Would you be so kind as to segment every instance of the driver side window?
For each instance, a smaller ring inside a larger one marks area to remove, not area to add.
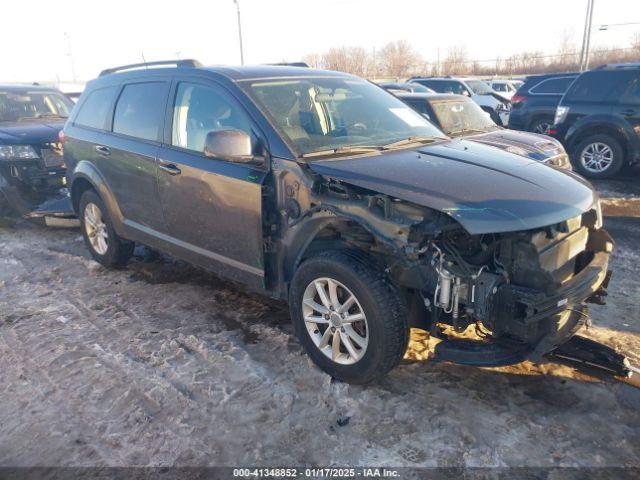
[[[227,130],[238,130],[246,132],[251,138],[254,150],[257,142],[253,132],[251,120],[237,101],[219,89],[204,85],[186,82],[181,82],[178,86],[174,104],[172,128],[172,145],[201,153],[203,153],[208,132]]]

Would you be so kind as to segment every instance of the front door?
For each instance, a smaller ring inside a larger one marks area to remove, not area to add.
[[[160,198],[168,233],[167,240],[175,254],[232,278],[257,287],[263,287],[262,185],[267,172],[266,164],[260,167],[204,156],[205,140],[208,132],[227,129],[243,130],[251,135],[255,148],[260,143],[258,130],[240,103],[223,88],[214,83],[194,81],[177,81],[172,90],[173,105],[170,126],[170,140],[159,152],[158,183]]]

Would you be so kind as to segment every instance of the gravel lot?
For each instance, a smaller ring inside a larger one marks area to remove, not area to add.
[[[0,466],[275,465],[500,466],[640,466],[640,390],[618,382],[598,380],[563,366],[523,364],[501,369],[481,369],[408,360],[375,385],[360,387],[336,383],[312,365],[293,336],[286,305],[263,297],[181,263],[150,255],[142,249],[127,268],[109,271],[90,260],[78,231],[44,229],[24,222],[0,228]],[[620,216],[607,218],[606,225],[617,242],[607,307],[592,307],[594,326],[587,332],[640,362],[640,282],[638,278],[640,223],[636,184],[608,182],[601,184],[609,212]],[[407,358],[421,358],[421,336],[414,336]]]

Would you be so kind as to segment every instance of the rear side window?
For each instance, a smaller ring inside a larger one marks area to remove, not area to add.
[[[563,95],[571,84],[574,81],[575,77],[561,77],[559,78],[554,78],[546,79],[534,86],[530,89],[530,93],[534,94]]]
[[[600,102],[605,100],[615,87],[619,79],[618,72],[596,71],[592,71],[579,76],[567,93],[567,100],[571,101],[592,102]]]
[[[432,89],[439,93],[444,93],[461,94],[467,90],[462,83],[455,81],[442,81],[438,80],[430,81],[429,80],[420,82],[424,85]]]
[[[414,110],[430,118],[429,111],[427,107],[426,102],[422,101],[414,100],[405,100]]]
[[[124,87],[116,105],[113,123],[113,132],[148,140],[157,141],[160,133],[166,101],[166,84],[162,82],[147,82],[143,83],[129,84]]]
[[[616,87],[612,94],[612,98],[618,103],[640,105],[640,71],[626,71],[620,74],[620,81],[616,83]]]
[[[95,90],[89,93],[86,99],[82,104],[78,113],[73,124],[104,130],[111,105],[117,91],[117,86],[113,86]]]

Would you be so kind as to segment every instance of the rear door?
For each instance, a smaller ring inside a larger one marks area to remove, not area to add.
[[[585,72],[572,84],[561,103],[565,106],[569,106],[569,110],[566,119],[563,123],[566,125],[573,125],[577,121],[587,115],[610,114],[612,109],[607,99],[615,86],[617,72],[603,71],[595,71]]]
[[[98,155],[102,157],[100,168],[117,201],[123,216],[125,226],[141,234],[156,236],[158,232],[166,231],[158,193],[156,173],[157,157],[161,141],[162,130],[170,82],[155,79],[145,80],[137,80],[123,84],[115,105],[112,122],[112,132],[108,141],[95,147]]]
[[[165,141],[159,156],[158,183],[161,203],[168,230],[167,240],[176,255],[211,269],[233,279],[258,287],[263,285],[262,185],[267,173],[267,164],[256,166],[204,156],[205,137],[209,131],[232,129],[242,130],[251,135],[256,153],[264,141],[256,126],[239,101],[227,90],[213,81],[185,77],[176,79],[172,87],[170,112],[167,112],[167,126],[165,130]]]
[[[624,118],[629,125],[629,130],[632,134],[631,140],[634,145],[634,150],[640,151],[640,71],[636,70],[628,70],[620,73],[620,80],[611,96],[613,101],[613,113]]]

